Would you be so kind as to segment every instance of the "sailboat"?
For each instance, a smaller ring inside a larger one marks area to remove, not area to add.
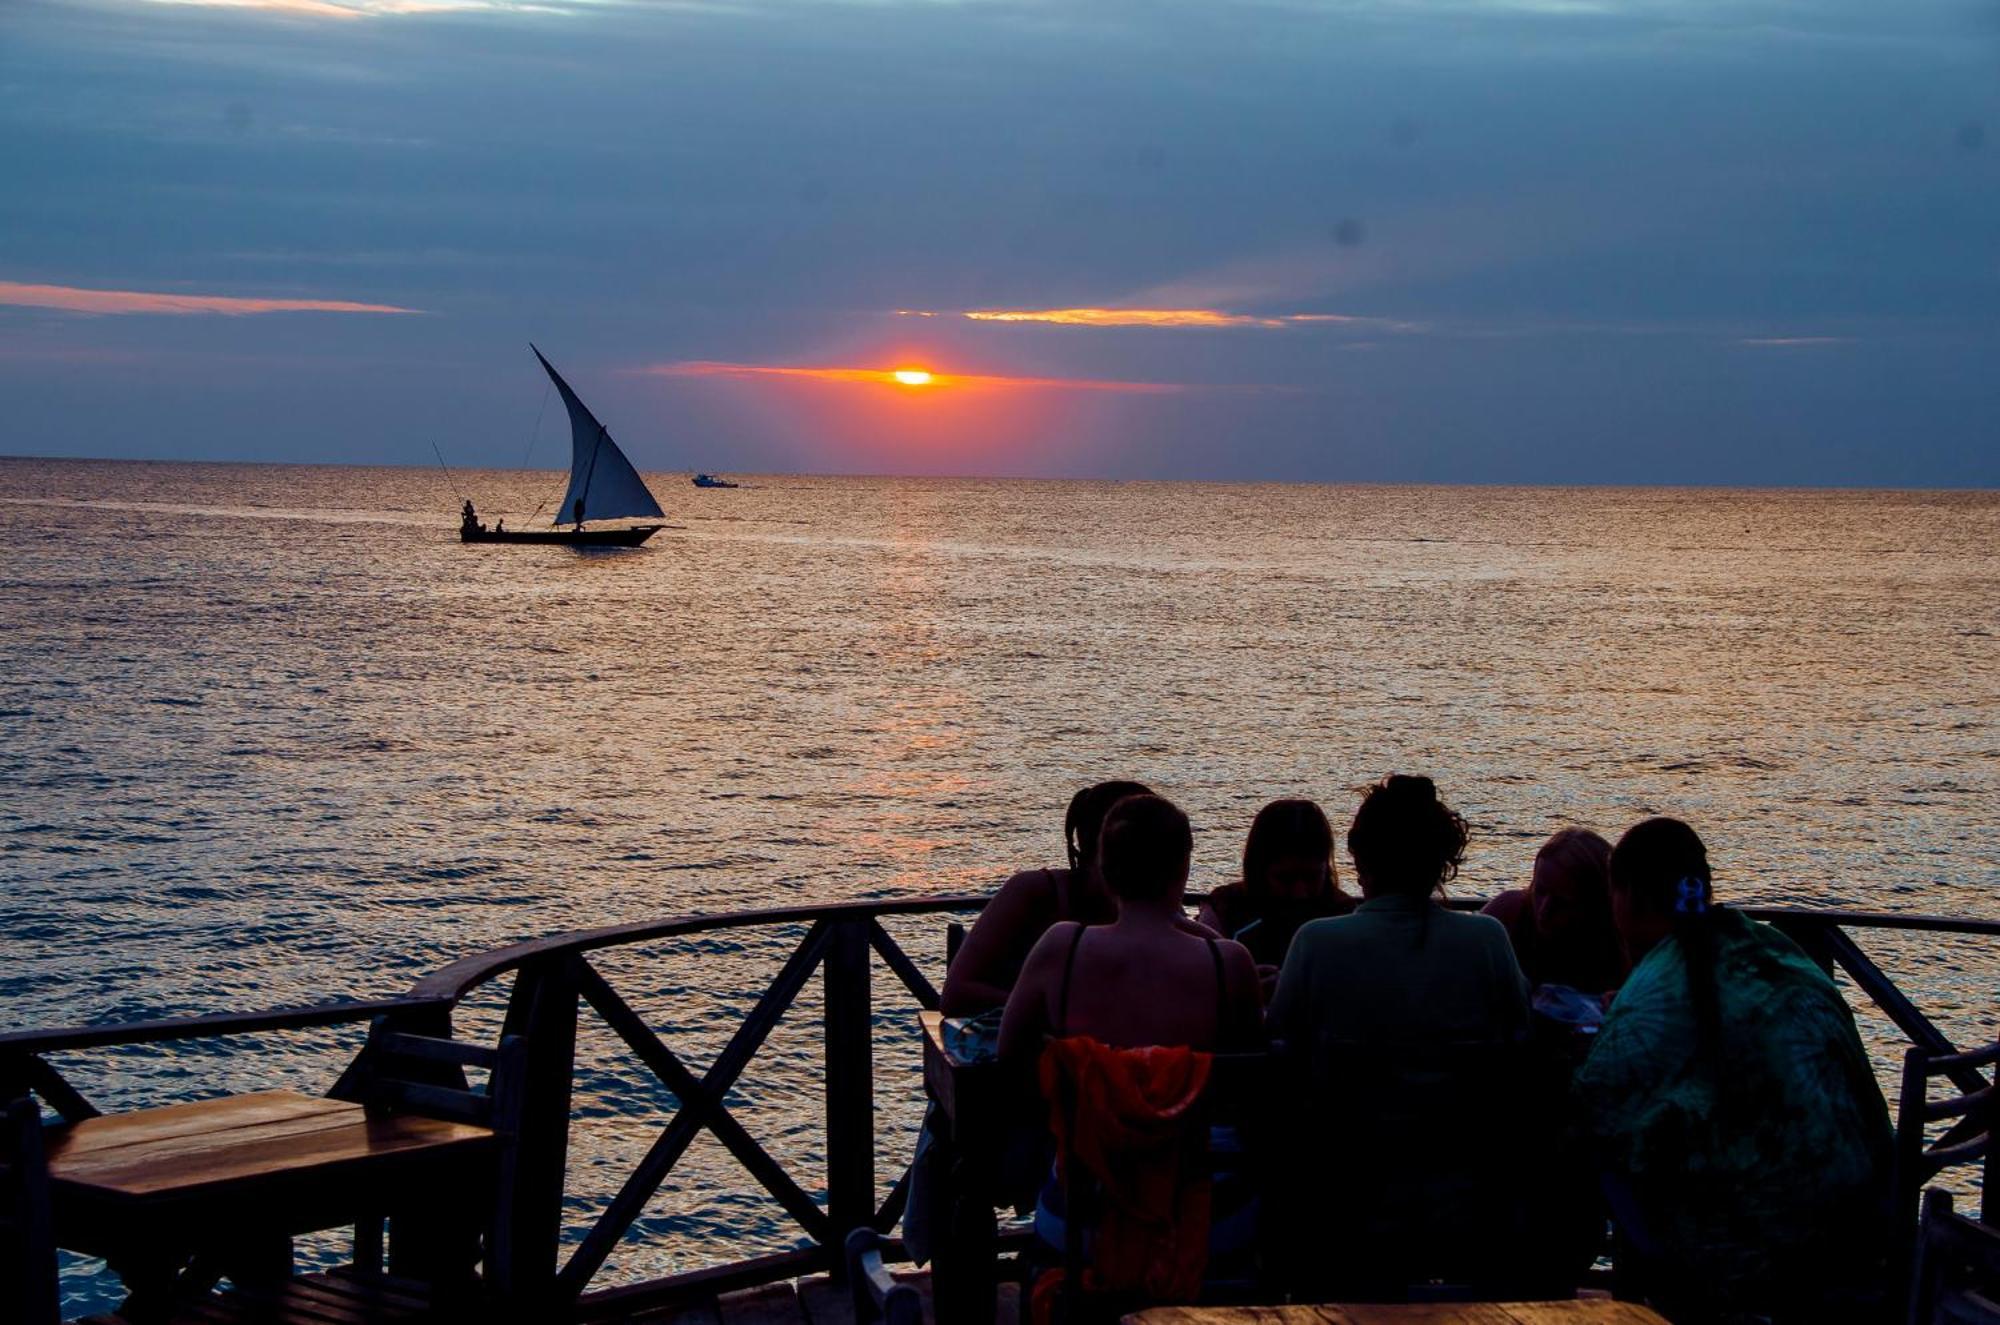
[[[584,519],[603,520],[663,518],[663,511],[640,476],[600,422],[545,357],[531,344],[531,349],[561,395],[572,426],[572,461],[569,484],[549,530],[508,530],[498,525],[490,529],[478,520],[471,501],[466,501],[462,510],[461,541],[467,543],[527,543],[581,546],[638,546],[663,526],[657,524],[586,530]]]

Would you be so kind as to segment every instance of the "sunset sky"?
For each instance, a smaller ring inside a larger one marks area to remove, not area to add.
[[[642,469],[1340,480],[1992,485],[2000,481],[2000,11],[1990,4],[1826,0],[1269,0],[1265,3],[703,0],[597,4],[575,0],[5,0],[0,35],[0,384],[7,402],[0,454],[429,463],[433,442],[457,466],[521,464],[545,398],[530,338],[562,369]],[[559,410],[550,409],[533,460],[560,462]]]

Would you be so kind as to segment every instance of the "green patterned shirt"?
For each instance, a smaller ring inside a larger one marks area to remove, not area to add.
[[[1674,1280],[1702,1286],[1702,1296],[1741,1301],[1795,1294],[1817,1260],[1823,1277],[1868,1273],[1852,1254],[1881,1249],[1891,1138],[1888,1112],[1848,1008],[1829,977],[1785,935],[1725,908],[1713,918],[1720,1039],[1707,1055],[1700,1053],[1685,950],[1675,938],[1661,942],[1636,967],[1618,995],[1574,1086],[1582,1122],[1607,1173],[1630,1193],[1644,1224],[1643,1237]]]

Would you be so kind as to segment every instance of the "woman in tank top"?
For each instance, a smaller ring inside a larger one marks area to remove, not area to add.
[[[947,1016],[968,1017],[998,1009],[1005,1003],[1030,951],[1051,926],[1070,920],[1084,925],[1108,922],[1117,914],[1117,904],[1103,884],[1097,868],[1098,834],[1106,812],[1118,800],[1150,791],[1144,785],[1129,781],[1107,781],[1081,789],[1070,801],[1064,828],[1069,868],[1024,870],[1009,878],[979,916],[949,968],[941,996],[942,1009]]]

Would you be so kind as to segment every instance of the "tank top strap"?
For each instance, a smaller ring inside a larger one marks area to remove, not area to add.
[[[1227,1020],[1227,992],[1224,968],[1218,941],[1211,937],[1205,939],[1211,958],[1214,971],[1216,988],[1216,1027],[1217,1041],[1219,1045]]]
[[[1067,1026],[1071,984],[1077,956],[1085,930],[1084,925],[1078,924],[1067,953],[1059,993],[1056,1026],[1056,1034],[1059,1038],[1068,1035]]]

